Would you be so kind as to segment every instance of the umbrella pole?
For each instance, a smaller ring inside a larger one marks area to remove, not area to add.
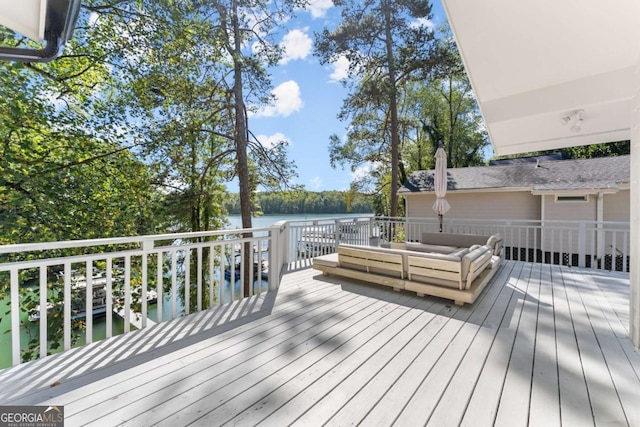
[[[443,215],[441,214],[438,215],[439,219],[439,232],[442,232],[443,230]]]

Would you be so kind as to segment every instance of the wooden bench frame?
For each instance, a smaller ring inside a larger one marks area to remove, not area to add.
[[[487,264],[491,259],[491,254],[488,261],[485,256],[474,260],[471,264],[467,279],[463,283],[461,276],[462,263],[455,263],[417,256],[408,256],[408,269],[404,268],[402,255],[398,254],[339,246],[336,260],[336,254],[319,257],[319,261],[331,257],[331,262],[314,262],[313,268],[320,271],[325,275],[332,275],[346,277],[367,282],[392,287],[395,291],[406,290],[415,292],[421,297],[428,295],[450,299],[458,305],[466,303],[473,303],[495,274],[498,268],[488,268]],[[459,289],[442,285],[427,282],[412,280],[412,275],[420,275],[424,277],[432,277],[459,283]],[[343,263],[358,266],[358,268],[345,267]],[[406,269],[408,278],[403,277]]]

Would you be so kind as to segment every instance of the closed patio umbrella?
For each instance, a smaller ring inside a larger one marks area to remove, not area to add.
[[[447,190],[447,156],[441,141],[435,155],[436,161],[434,181],[434,187],[437,199],[433,205],[433,210],[437,212],[439,219],[439,231],[442,232],[443,216],[451,207],[445,198]]]

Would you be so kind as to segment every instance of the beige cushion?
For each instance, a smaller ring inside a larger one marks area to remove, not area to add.
[[[421,236],[421,243],[436,245],[460,247],[468,247],[475,244],[485,245],[489,236],[469,234],[447,233],[423,232]]]
[[[496,255],[492,255],[491,260],[488,266],[488,268],[492,269],[496,268],[500,265],[501,259],[502,258]]]
[[[455,246],[437,245],[421,243],[411,242],[406,242],[406,249],[409,250],[419,252],[433,252],[437,253],[448,254],[459,249]]]
[[[462,258],[465,255],[471,251],[471,249],[469,248],[460,248],[452,252],[448,255]]]
[[[448,254],[437,253],[431,252],[414,252],[407,254],[414,257],[421,258],[434,259],[442,261],[460,262],[460,256],[455,256]]]
[[[470,266],[473,261],[487,253],[490,252],[490,248],[486,245],[475,249],[464,256],[462,259],[461,276],[462,274],[461,280],[464,281],[467,279],[467,275],[469,271]]]
[[[486,244],[492,249],[493,255],[498,255],[499,257],[502,247],[502,238],[500,233],[497,233],[489,237]]]

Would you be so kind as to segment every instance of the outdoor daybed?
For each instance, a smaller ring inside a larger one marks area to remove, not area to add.
[[[410,242],[388,245],[392,247],[375,247],[351,245],[339,245],[336,253],[314,258],[313,268],[322,271],[324,275],[334,275],[348,277],[391,287],[397,290],[407,290],[415,292],[420,296],[429,295],[452,299],[456,304],[473,303],[479,294],[496,272],[501,259],[502,240],[499,234],[491,236],[483,236],[441,233],[423,233],[421,242]]]

